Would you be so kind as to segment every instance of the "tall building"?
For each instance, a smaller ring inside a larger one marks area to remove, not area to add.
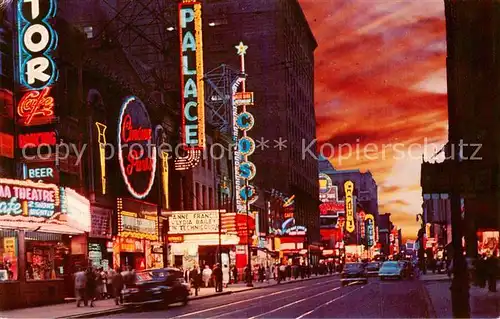
[[[498,151],[500,144],[500,136],[497,123],[500,116],[499,108],[492,107],[500,102],[500,97],[497,93],[500,84],[499,55],[497,48],[500,42],[497,32],[500,26],[500,7],[496,1],[459,1],[445,0],[447,51],[447,66],[449,141],[445,148],[447,159],[442,163],[423,163],[421,181],[424,198],[442,198],[452,194],[452,185],[459,185],[456,193],[461,195],[462,209],[466,219],[464,233],[467,245],[467,254],[473,258],[477,253],[477,233],[483,230],[494,230],[498,232],[500,225],[499,215],[500,199],[500,191],[498,183],[500,155]],[[453,162],[452,157],[459,160]]]
[[[381,253],[387,256],[390,254],[391,240],[391,236],[390,236],[392,232],[394,227],[390,219],[391,213],[379,214],[378,225],[379,241],[380,245]]]
[[[224,0],[220,1],[203,1],[204,35],[204,63],[206,72],[226,63],[238,71],[240,62],[234,47],[241,41],[248,46],[246,58],[247,90],[254,92],[255,106],[249,108],[255,119],[255,125],[248,135],[256,141],[262,140],[268,141],[267,147],[257,148],[251,159],[257,169],[257,174],[253,182],[260,191],[275,189],[288,196],[295,195],[295,213],[296,223],[307,227],[312,240],[319,240],[318,199],[317,176],[318,169],[316,158],[308,155],[302,158],[301,147],[303,142],[307,145],[315,139],[314,82],[314,52],[317,44],[299,4],[296,0],[243,0],[237,1]],[[279,141],[283,142],[280,148]]]

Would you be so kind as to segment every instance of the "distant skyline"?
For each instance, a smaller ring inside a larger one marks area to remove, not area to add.
[[[402,228],[404,238],[415,238],[419,227],[415,215],[422,212],[422,198],[420,184],[420,166],[422,159],[424,138],[429,145],[425,148],[425,158],[429,157],[446,143],[448,126],[447,120],[446,69],[446,38],[443,0],[407,1],[403,0],[299,0],[319,45],[315,55],[315,104],[317,123],[317,134],[319,145],[326,143],[337,145],[348,143],[361,149],[370,143],[368,156],[350,156],[341,160],[336,155],[330,160],[336,169],[357,169],[371,171],[379,187],[379,213],[391,213],[393,223]],[[383,144],[401,144],[389,146],[384,150]],[[401,150],[407,151],[403,157]]]

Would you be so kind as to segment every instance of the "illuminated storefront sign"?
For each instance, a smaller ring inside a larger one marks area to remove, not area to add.
[[[162,181],[164,200],[166,210],[167,209],[169,209],[169,180],[168,158],[168,156],[169,156],[167,152],[162,152],[161,156],[162,160]]]
[[[39,182],[52,183],[57,184],[59,181],[59,172],[56,167],[54,162],[50,161],[45,161],[43,162],[32,162],[23,164],[23,175],[24,179],[33,181],[34,182]]]
[[[203,149],[205,146],[205,129],[204,125],[205,119],[204,109],[203,62],[202,27],[201,10],[201,3],[193,1],[185,1],[179,4],[179,31],[181,54],[181,80],[182,94],[181,98],[182,108],[182,142],[186,145],[185,149]]]
[[[18,147],[22,149],[25,148],[35,148],[41,145],[49,145],[51,146],[56,145],[57,139],[56,132],[53,131],[49,132],[42,132],[23,134],[18,134]]]
[[[170,243],[183,243],[184,241],[184,236],[182,235],[167,235],[167,242]]]
[[[53,216],[56,208],[59,204],[59,192],[56,185],[48,184],[35,183],[28,181],[24,181],[4,179],[0,179],[0,216],[8,215],[13,216],[20,216],[49,218]]]
[[[14,139],[13,135],[0,132],[0,155],[1,157],[14,158]]]
[[[156,166],[156,150],[155,146],[151,144],[152,140],[152,135],[151,122],[145,106],[137,97],[133,96],[125,99],[120,111],[118,126],[118,157],[122,176],[128,190],[135,198],[140,199],[145,198],[149,193],[153,185]],[[152,146],[152,151],[148,148]]]
[[[365,238],[366,234],[365,227],[365,219],[366,215],[364,211],[360,211],[358,214],[359,222],[359,226],[360,236],[362,239]]]
[[[219,210],[205,210],[203,211],[183,211],[171,212],[171,216],[169,218],[169,234],[204,234],[217,233],[219,232]],[[225,211],[220,212],[222,215]]]
[[[83,196],[79,194],[74,190],[68,187],[61,189],[61,212],[66,213],[68,221],[68,225],[76,229],[86,232],[91,232],[91,212],[90,203],[88,199]]]
[[[254,97],[253,92],[246,92],[246,83],[245,78],[241,78],[232,86],[233,94],[232,98],[233,110],[233,133],[234,141],[237,142],[237,150],[234,161],[236,176],[235,175],[236,193],[240,195],[237,199],[237,211],[243,213],[247,211],[247,206],[253,204],[258,198],[255,187],[247,183],[254,178],[256,174],[256,168],[254,164],[248,160],[248,157],[254,153],[256,145],[253,139],[247,135],[248,131],[254,126],[255,122],[254,118],[251,114],[247,112],[247,106],[254,105]],[[248,47],[241,42],[236,47],[237,53],[240,57],[241,73],[245,75],[245,57]],[[241,113],[238,113],[238,106],[242,107]],[[240,138],[238,130],[242,131],[242,135]],[[237,92],[239,87],[241,87],[241,91]]]
[[[375,227],[374,216],[371,214],[367,214],[365,218],[366,228],[366,242],[368,247],[373,247],[375,244]]]
[[[301,236],[306,235],[307,231],[307,228],[303,226],[293,226],[293,227],[286,229],[285,234],[292,236]]]
[[[346,219],[346,223],[345,225],[347,232],[351,233],[355,230],[354,209],[355,209],[354,204],[355,206],[354,199],[354,183],[351,181],[347,181],[344,183],[345,197]]]
[[[145,218],[138,218],[136,213],[124,211],[121,211],[119,218],[119,235],[122,237],[129,237],[142,239],[143,238],[153,240],[157,240],[157,218],[153,216],[145,216]]]
[[[319,196],[321,201],[324,202],[338,202],[338,187],[334,185],[333,184],[331,179],[327,174],[321,173],[319,175]]]
[[[101,172],[101,190],[102,194],[106,194],[106,187],[107,183],[106,174],[106,164],[105,160],[106,160],[105,150],[107,141],[106,140],[106,135],[105,135],[107,127],[106,125],[98,122],[95,123],[97,130],[98,136],[99,152],[99,156]]]
[[[19,117],[19,121],[21,125],[37,125],[49,123],[54,119],[54,99],[51,95],[51,85],[56,81],[58,74],[57,68],[54,60],[51,55],[57,46],[58,38],[54,28],[50,25],[49,20],[55,17],[57,8],[56,0],[18,0],[17,18],[19,53],[19,82],[23,89],[24,93],[17,107],[17,113]]]

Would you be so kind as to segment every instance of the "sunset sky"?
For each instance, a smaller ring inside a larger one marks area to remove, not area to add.
[[[335,146],[345,143],[352,144],[353,150],[359,145],[359,153],[354,152],[349,156],[347,146],[339,156],[339,146],[330,160],[336,169],[358,169],[371,171],[379,187],[379,209],[381,213],[391,213],[393,223],[402,228],[404,237],[414,238],[419,227],[414,215],[421,212],[420,166],[422,153],[428,159],[447,142],[446,59],[444,8],[443,0],[299,0],[319,45],[316,51],[315,91],[317,124],[317,136],[320,143],[330,143]],[[368,143],[374,144],[362,151]],[[428,146],[423,147],[426,138]]]

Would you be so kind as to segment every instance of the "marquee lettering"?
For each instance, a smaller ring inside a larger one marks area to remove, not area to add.
[[[127,114],[124,118],[122,123],[121,132],[123,142],[138,141],[147,141],[151,139],[152,135],[152,129],[140,128],[134,129],[132,126],[132,121],[131,116]]]

